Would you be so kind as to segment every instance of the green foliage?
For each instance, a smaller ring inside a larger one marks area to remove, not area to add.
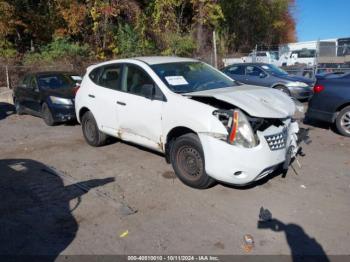
[[[13,58],[17,55],[17,51],[16,50],[10,42],[4,40],[0,40],[0,57],[7,59]]]
[[[216,30],[218,37],[219,50],[222,54],[234,51],[245,51],[250,50],[257,44],[271,45],[295,40],[295,23],[290,10],[296,0],[142,0],[13,0],[0,0],[0,57],[11,57],[25,54],[25,63],[32,63],[39,60],[52,62],[58,59],[72,59],[89,56],[101,59],[106,59],[113,56],[124,57],[152,54],[163,54],[187,56],[208,54],[212,49],[212,31]],[[33,47],[40,52],[29,52]]]
[[[191,56],[197,48],[195,41],[191,35],[192,34],[188,34],[182,35],[178,33],[172,33],[174,34],[169,34],[166,39],[167,43],[167,49],[165,49],[162,53],[162,55],[167,55],[186,56]]]
[[[115,47],[112,52],[120,57],[130,57],[146,55],[152,53],[154,47],[153,43],[149,40],[143,37],[141,30],[141,32],[128,24],[121,24],[118,28],[114,38],[115,43]]]
[[[24,64],[33,64],[40,61],[51,63],[57,60],[73,60],[80,57],[88,57],[90,54],[90,49],[88,45],[81,45],[74,43],[69,42],[67,38],[58,38],[53,41],[47,45],[41,48],[40,52],[31,52],[26,54],[24,58]]]

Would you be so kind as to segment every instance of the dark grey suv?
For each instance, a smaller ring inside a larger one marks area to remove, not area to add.
[[[270,64],[260,63],[242,63],[238,64],[234,64],[226,67],[220,70],[235,80],[246,84],[262,86],[278,89],[297,99],[309,99],[313,94],[313,87],[314,81],[310,79],[304,77],[289,75],[288,73],[274,65]]]

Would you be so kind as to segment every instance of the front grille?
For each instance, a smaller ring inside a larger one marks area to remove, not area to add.
[[[282,132],[272,135],[265,136],[265,138],[271,150],[273,151],[282,149],[286,147],[287,138],[288,134],[287,128],[284,128]]]

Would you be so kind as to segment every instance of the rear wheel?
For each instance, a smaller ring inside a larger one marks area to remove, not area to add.
[[[350,137],[350,106],[348,106],[346,107],[340,111],[336,119],[336,125],[337,129],[342,135]]]
[[[55,125],[55,122],[52,115],[51,111],[46,103],[45,102],[42,106],[42,117],[44,121],[48,126],[52,126]]]
[[[23,113],[23,111],[22,106],[18,100],[14,98],[14,102],[15,110],[18,115],[22,115]]]
[[[285,86],[279,85],[275,87],[276,90],[280,90],[281,91],[289,96],[291,96],[291,94],[289,90]]]
[[[92,146],[97,147],[101,146],[105,144],[107,139],[107,135],[103,133],[99,130],[95,119],[93,115],[89,110],[88,112],[87,112],[83,115],[82,120],[82,129],[84,137],[87,143]]]
[[[215,180],[207,175],[205,171],[205,167],[204,156],[201,144],[199,139],[197,135],[191,133],[179,137],[172,143],[170,151],[170,157],[172,165],[177,176],[183,183],[189,186],[194,188],[203,189],[211,187],[215,182]]]

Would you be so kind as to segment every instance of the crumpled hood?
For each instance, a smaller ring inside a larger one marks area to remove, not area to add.
[[[296,109],[295,104],[292,99],[280,91],[269,88],[249,85],[243,85],[226,88],[203,91],[188,93],[184,94],[185,96],[194,97],[211,97],[231,104],[243,110],[253,117],[270,118],[286,118],[294,115]]]

